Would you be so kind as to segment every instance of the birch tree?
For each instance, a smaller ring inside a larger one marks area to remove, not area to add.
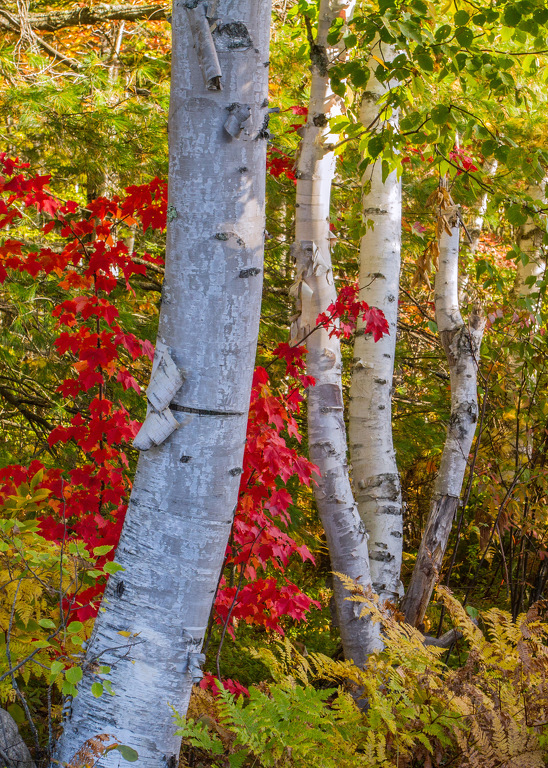
[[[533,217],[529,217],[526,223],[521,226],[518,232],[517,244],[524,257],[517,262],[516,291],[519,297],[526,298],[538,293],[537,281],[544,275],[546,267],[545,253],[543,246],[543,231]],[[546,197],[545,188],[548,178],[546,178],[540,183],[528,185],[527,194],[533,201],[544,202]]]
[[[437,194],[438,218],[439,266],[435,280],[435,314],[440,336],[450,371],[451,401],[451,413],[440,465],[434,486],[427,523],[421,542],[411,580],[402,605],[406,621],[414,625],[421,623],[428,605],[434,585],[438,578],[455,514],[459,504],[462,486],[478,417],[477,390],[477,373],[479,353],[485,321],[478,307],[473,309],[467,322],[463,320],[460,310],[458,294],[459,262],[459,213],[444,185],[440,187]]]
[[[389,325],[389,333],[377,342],[358,325],[354,347],[354,357],[350,392],[349,431],[353,482],[360,514],[369,536],[369,551],[372,585],[381,598],[397,601],[401,593],[400,575],[402,555],[402,508],[400,484],[392,436],[391,405],[397,323],[401,240],[401,183],[394,171],[383,182],[381,162],[376,162],[367,169],[364,179],[363,218],[367,230],[361,241],[359,283],[360,299],[382,310]],[[361,122],[375,134],[383,129],[382,108],[378,102],[393,84],[379,82],[375,75],[375,69],[381,66],[377,60],[393,58],[393,50],[377,41],[373,45],[369,62],[369,78],[360,113]]]
[[[296,264],[296,280],[292,289],[299,313],[292,326],[292,341],[305,343],[307,350],[307,372],[317,383],[308,389],[308,430],[310,457],[322,473],[314,490],[318,511],[326,534],[332,570],[344,574],[366,589],[371,587],[366,534],[354,500],[347,464],[347,443],[343,404],[341,351],[339,339],[325,328],[316,326],[316,318],[336,300],[336,296],[330,250],[330,197],[336,159],[331,147],[336,143],[336,137],[329,132],[328,120],[340,112],[341,99],[331,91],[329,79],[329,64],[340,51],[328,45],[327,36],[334,19],[341,15],[348,19],[355,0],[321,0],[317,31],[314,41],[309,27],[312,78],[307,122],[303,129],[297,173],[294,257]],[[377,643],[374,627],[360,618],[360,605],[347,600],[348,593],[339,579],[334,577],[334,596],[345,657],[362,666],[368,654]]]
[[[135,443],[141,453],[128,512],[115,560],[124,568],[111,578],[86,653],[83,676],[58,747],[56,759],[67,763],[86,740],[96,734],[109,733],[138,751],[140,766],[177,765],[180,739],[174,732],[169,705],[185,713],[192,685],[201,678],[201,647],[223,559],[237,497],[258,328],[264,235],[264,176],[266,143],[268,50],[270,15],[269,2],[257,4],[251,0],[221,0],[218,4],[189,0],[174,4],[172,84],[169,122],[170,166],[166,273],[153,372],[147,392],[148,414]],[[113,694],[95,700],[91,690],[101,666],[108,666]],[[110,753],[100,764],[117,763]]]

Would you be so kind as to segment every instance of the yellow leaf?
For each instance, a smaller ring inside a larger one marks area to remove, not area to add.
[[[389,69],[381,59],[374,55],[370,56],[382,66],[386,69]]]

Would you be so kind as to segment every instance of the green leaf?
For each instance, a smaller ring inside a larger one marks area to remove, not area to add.
[[[67,627],[67,631],[72,634],[78,633],[79,632],[83,629],[83,625],[81,622],[77,621],[72,621]]]
[[[46,648],[51,646],[50,642],[46,640],[36,640],[32,642],[33,647],[36,648]]]
[[[474,608],[473,606],[467,605],[465,609],[467,614],[474,620],[478,618],[479,613],[478,609]]]
[[[510,5],[505,8],[503,17],[505,25],[509,27],[515,27],[521,21],[522,15],[520,11],[516,5]]]
[[[116,573],[116,572],[125,570],[125,568],[119,564],[114,562],[109,562],[104,565],[103,569],[105,573],[111,574],[111,575]]]
[[[448,107],[444,105],[437,105],[432,109],[431,116],[432,121],[436,124],[440,125],[446,122],[450,114],[450,111]]]
[[[488,139],[482,142],[481,148],[481,152],[485,158],[493,155],[498,145],[496,141],[492,139]]]
[[[95,698],[99,698],[103,693],[104,689],[102,683],[98,682],[96,682],[92,684],[91,689],[92,694]]]
[[[384,146],[384,142],[381,135],[376,135],[369,139],[368,146],[368,153],[372,158],[376,158],[383,150]]]
[[[43,618],[38,621],[38,624],[42,627],[48,629],[52,628],[52,629],[56,627],[56,624],[51,619]]]
[[[474,36],[473,31],[466,27],[459,27],[455,32],[455,36],[459,44],[463,47],[468,48],[472,44],[474,40]]]
[[[114,546],[110,545],[102,545],[104,546],[95,547],[93,550],[93,554],[96,556],[102,556],[106,554],[112,550]]]
[[[418,54],[416,57],[416,61],[419,66],[424,70],[430,72],[434,72],[434,62],[430,56],[426,54]]]
[[[448,37],[452,31],[451,25],[444,24],[436,31],[435,36],[436,42],[440,42]]]
[[[51,677],[55,677],[64,669],[64,665],[62,662],[58,661],[53,661],[51,665],[50,671],[50,675]]]
[[[75,685],[83,678],[83,672],[80,666],[75,666],[66,670],[65,675],[66,680],[74,685]]]
[[[122,755],[123,759],[129,762],[133,762],[137,761],[139,756],[137,751],[130,747],[122,744],[118,744],[115,748]]]
[[[456,26],[461,27],[465,26],[468,22],[471,16],[467,12],[463,10],[459,10],[454,16],[454,21]]]
[[[515,226],[521,226],[526,222],[528,217],[526,212],[525,212],[520,204],[514,203],[508,207],[506,212],[507,218],[510,223]]]
[[[78,692],[75,686],[69,682],[65,680],[62,685],[61,691],[63,695],[68,696],[76,696]]]
[[[347,34],[343,39],[344,44],[347,50],[353,47],[357,44],[357,38],[355,34]]]

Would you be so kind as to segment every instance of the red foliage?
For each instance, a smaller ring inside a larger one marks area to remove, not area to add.
[[[225,679],[220,681],[214,676],[212,674],[206,673],[200,683],[200,687],[205,690],[210,690],[214,697],[218,696],[220,692],[219,687],[219,681],[223,688],[236,696],[243,695],[245,698],[249,697],[249,690],[237,681],[230,679]]]
[[[153,345],[125,331],[119,323],[119,311],[108,298],[122,274],[130,291],[130,275],[146,272],[146,266],[133,260],[124,242],[115,238],[119,222],[160,229],[166,225],[167,191],[165,183],[155,178],[150,184],[128,187],[124,200],[100,198],[89,203],[84,216],[75,202],[61,204],[45,190],[50,177],[28,175],[25,165],[0,155],[4,176],[0,178],[0,215],[0,228],[22,217],[18,206],[32,206],[52,217],[42,229],[46,233],[57,227],[66,242],[59,253],[46,247],[30,254],[18,240],[6,240],[0,251],[0,282],[11,268],[34,276],[43,273],[55,276],[61,289],[75,293],[52,309],[59,331],[54,343],[59,354],[71,357],[72,375],[57,388],[64,399],[78,402],[78,410],[67,422],[56,425],[49,436],[49,446],[77,445],[83,459],[73,470],[46,469],[40,486],[51,491],[47,514],[40,519],[41,535],[52,541],[82,540],[90,552],[97,546],[112,545],[112,551],[98,558],[97,569],[113,558],[125,515],[130,484],[125,446],[131,442],[139,427],[121,402],[105,398],[106,384],[111,392],[119,385],[120,394],[131,388],[141,390],[131,371],[131,363],[139,357],[153,358]],[[292,498],[285,484],[292,479],[309,485],[314,466],[287,444],[283,434],[300,439],[294,415],[301,399],[294,390],[285,398],[272,392],[265,369],[257,369],[253,385],[244,471],[242,475],[239,502],[226,561],[227,567],[241,569],[245,582],[238,595],[222,582],[217,599],[218,621],[226,621],[229,604],[232,623],[242,619],[280,632],[282,615],[301,620],[314,603],[286,579],[282,575],[292,555],[312,560],[309,550],[292,539],[286,531]],[[95,616],[107,578],[101,578],[94,586],[66,597],[64,609],[80,621]],[[0,499],[34,476],[43,465],[34,461],[28,468],[13,465],[0,471]],[[301,350],[292,350],[287,370],[306,386]],[[278,572],[276,577],[257,579],[257,570]],[[249,602],[262,603],[260,612],[249,613]],[[140,260],[154,262],[147,253]]]
[[[52,310],[59,330],[54,346],[71,360],[72,374],[57,388],[64,399],[78,402],[69,421],[56,425],[49,437],[50,447],[71,443],[79,448],[79,464],[70,469],[46,468],[34,461],[29,467],[11,466],[0,470],[0,500],[44,468],[41,487],[49,489],[48,512],[40,520],[41,535],[52,541],[82,540],[90,553],[98,546],[112,545],[112,550],[97,559],[98,570],[112,558],[121,532],[131,485],[125,451],[138,429],[121,400],[105,396],[107,384],[109,393],[140,389],[130,367],[140,357],[153,358],[152,344],[129,333],[120,325],[118,309],[109,298],[121,274],[131,292],[130,276],[146,272],[146,264],[156,261],[146,253],[136,262],[116,233],[120,223],[141,223],[143,229],[165,227],[167,204],[167,184],[156,178],[150,184],[129,187],[123,200],[100,198],[91,202],[83,213],[73,201],[61,203],[46,191],[49,176],[29,176],[27,166],[0,154],[0,228],[21,218],[20,206],[32,207],[51,218],[42,229],[45,233],[56,227],[65,241],[60,252],[46,248],[31,253],[21,241],[6,240],[0,250],[0,282],[5,279],[8,269],[29,273],[51,275],[69,296]],[[257,367],[253,381],[243,470],[234,524],[225,557],[225,571],[234,577],[231,583],[222,578],[216,600],[216,621],[225,624],[232,635],[239,620],[283,634],[283,617],[302,621],[315,603],[284,575],[291,557],[297,555],[303,561],[314,561],[307,547],[290,536],[291,486],[310,485],[317,468],[294,448],[301,440],[296,418],[302,401],[301,389],[315,384],[305,372],[305,347],[280,344],[273,353],[273,360],[286,361],[286,391],[274,391],[266,368]],[[389,330],[383,313],[358,300],[357,288],[347,286],[317,322],[335,336],[349,336],[360,317],[376,341]],[[64,609],[81,621],[95,616],[106,581],[106,576],[87,589],[66,597]],[[292,178],[288,158],[280,154],[286,176]]]
[[[284,175],[289,179],[296,183],[296,178],[294,170],[295,159],[276,148],[269,148],[267,154],[267,169],[270,174],[277,178]]]
[[[167,196],[166,184],[156,179],[149,185],[129,188],[125,200],[99,198],[91,202],[83,213],[75,202],[61,203],[46,190],[49,176],[32,176],[25,170],[29,167],[0,153],[0,164],[4,175],[0,177],[0,212],[5,214],[0,227],[21,218],[21,207],[30,207],[51,217],[42,229],[46,233],[57,227],[64,240],[64,247],[58,252],[45,247],[39,252],[31,252],[18,240],[6,240],[0,250],[0,281],[5,280],[8,268],[35,276],[41,273],[55,277],[61,290],[77,293],[52,309],[59,331],[54,343],[60,355],[70,355],[73,374],[57,388],[63,397],[78,404],[76,411],[67,423],[57,425],[47,438],[51,447],[71,442],[80,449],[81,462],[70,470],[48,469],[33,461],[29,467],[9,466],[0,471],[0,499],[11,493],[23,482],[28,482],[40,468],[45,470],[40,487],[50,490],[47,513],[39,521],[40,533],[49,540],[68,543],[72,539],[83,540],[88,551],[110,545],[112,550],[96,559],[99,571],[113,557],[123,523],[131,483],[127,474],[128,460],[123,447],[131,442],[139,427],[120,400],[114,402],[104,396],[106,384],[112,392],[117,381],[124,388],[140,389],[127,366],[141,356],[151,358],[153,345],[123,330],[118,323],[119,311],[107,297],[117,285],[117,275],[122,273],[130,290],[129,278],[134,274],[146,272],[146,266],[134,262],[122,240],[115,240],[116,229],[121,222],[143,221],[143,226],[164,227]],[[88,588],[66,596],[63,608],[74,617],[82,621],[96,615],[106,581],[105,576]],[[152,258],[146,254],[141,259],[152,262]]]
[[[329,335],[334,336],[348,338],[354,333],[358,319],[361,319],[364,324],[364,333],[372,333],[375,343],[385,335],[389,333],[389,327],[383,312],[375,307],[371,307],[364,301],[358,300],[359,288],[354,285],[342,286],[335,302],[329,306],[325,312],[320,314],[317,319],[317,325],[322,325],[329,329]]]

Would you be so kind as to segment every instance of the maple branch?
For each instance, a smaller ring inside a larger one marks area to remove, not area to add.
[[[163,21],[168,19],[168,7],[154,4],[140,6],[126,5],[112,5],[98,4],[91,7],[75,7],[69,10],[44,12],[45,13],[28,13],[28,21],[32,29],[52,32],[68,27],[92,25],[112,21],[127,21],[132,22],[144,20],[149,21]],[[19,19],[15,14],[9,19],[5,13],[4,18],[0,15],[0,27],[10,31],[19,31]],[[18,28],[14,29],[14,21]]]

